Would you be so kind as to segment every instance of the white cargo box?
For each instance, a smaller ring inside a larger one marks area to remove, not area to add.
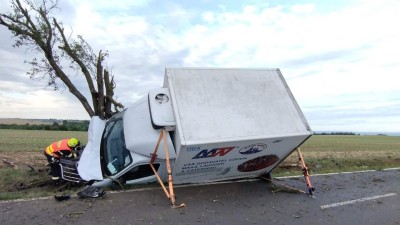
[[[173,170],[174,182],[179,183],[203,182],[248,177],[254,177],[270,171],[290,154],[298,146],[308,138],[312,133],[304,116],[294,98],[279,69],[231,69],[189,68],[167,68],[164,81],[164,87],[169,89],[176,123],[174,141],[177,156]]]

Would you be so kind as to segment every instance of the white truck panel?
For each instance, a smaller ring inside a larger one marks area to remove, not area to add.
[[[197,183],[232,179],[256,177],[262,174],[270,172],[276,166],[282,162],[288,155],[294,149],[307,138],[309,134],[298,136],[254,140],[242,141],[186,146],[181,146],[180,153],[175,163],[175,166],[173,171],[174,183],[178,184],[183,183]]]
[[[174,130],[175,126],[176,126],[170,95],[168,88],[160,88],[158,89],[154,89],[150,91],[149,90],[149,95],[148,99],[150,108],[151,118],[153,125],[153,126],[160,127],[166,127],[166,129],[170,131]]]
[[[182,145],[190,145],[202,143],[218,142],[222,140],[255,139],[262,137],[270,137],[286,135],[293,135],[306,132],[310,134],[310,129],[278,69],[205,69],[183,68],[167,68],[165,78],[166,82],[171,94],[177,127],[181,136]]]
[[[100,154],[100,150],[101,140],[106,121],[102,120],[97,116],[93,116],[90,121],[88,132],[88,142],[83,152],[81,157],[77,168],[78,172],[82,179],[87,180],[103,180],[103,175],[101,171]]]
[[[176,122],[175,135],[175,144],[177,156],[173,171],[174,183],[185,183],[202,182],[251,177],[255,177],[270,171],[287,157],[291,152],[311,135],[311,131],[285,80],[278,69],[220,69],[198,68],[167,68],[164,81],[164,87],[169,88]]]
[[[127,149],[133,152],[149,157],[153,154],[155,148],[161,132],[161,130],[155,130],[152,125],[150,114],[149,105],[147,96],[139,100],[133,105],[127,109],[124,115],[124,126],[125,144]],[[170,158],[175,158],[176,154],[172,143],[167,132],[167,141],[169,152]],[[158,151],[158,158],[165,159],[165,154],[163,149],[163,145],[160,145]]]

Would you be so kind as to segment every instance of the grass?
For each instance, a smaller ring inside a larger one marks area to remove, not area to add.
[[[65,138],[74,137],[78,138],[82,144],[87,144],[87,132],[51,131],[5,130],[0,130],[0,200],[4,200],[48,196],[54,195],[56,189],[53,187],[40,187],[22,191],[18,191],[18,185],[32,183],[49,178],[44,166],[47,162],[42,154],[45,147],[54,141]],[[312,174],[334,172],[340,172],[400,167],[400,137],[388,136],[359,136],[353,135],[349,136],[331,135],[314,135],[301,146],[301,148],[304,158]],[[273,171],[273,176],[292,175],[296,175],[301,174],[301,170],[287,165],[292,165],[298,162],[297,152],[293,152],[281,165]],[[10,161],[15,163],[13,168],[3,162]]]
[[[52,186],[44,187],[32,188],[28,190],[19,190],[19,187],[30,184],[49,179],[45,165],[47,162],[43,154],[44,149],[53,142],[61,139],[74,137],[79,139],[84,146],[87,142],[87,132],[67,131],[22,130],[16,130],[0,129],[0,200],[5,200],[23,198],[29,198],[53,195],[57,188]]]
[[[0,193],[0,200],[6,200],[22,198],[33,198],[47,196],[49,195],[49,189],[40,187],[34,188],[28,190],[24,190],[14,191],[21,188],[25,184],[33,183],[42,181],[48,178],[43,170],[39,171],[35,171],[23,169],[3,168],[0,173],[2,178],[1,179],[1,183],[0,190],[2,190]]]
[[[314,135],[300,147],[308,167],[312,173],[349,172],[347,171],[370,170],[376,170],[395,167],[400,167],[400,137],[396,136],[369,136],[347,135]],[[298,168],[277,168],[274,172],[275,176],[284,175],[302,174]],[[298,160],[297,152],[293,152],[284,162],[282,166],[287,165],[295,164]]]
[[[0,124],[9,124],[24,125],[28,124],[33,125],[52,125],[53,123],[53,121],[46,120],[34,119],[21,119],[13,118],[15,119],[9,118],[0,118]]]
[[[81,141],[82,144],[86,144],[87,140],[87,132],[71,131],[56,131],[34,130],[18,130],[0,129],[0,153],[3,152],[41,152],[46,147],[53,142],[61,139],[74,137]]]

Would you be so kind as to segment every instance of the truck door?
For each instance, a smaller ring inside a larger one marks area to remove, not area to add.
[[[149,182],[155,182],[157,181],[153,171],[150,166],[149,164],[140,164],[142,165],[137,165],[125,173],[121,176],[122,180],[126,182],[126,184],[146,183]],[[160,165],[159,163],[154,163],[153,165],[158,172]]]

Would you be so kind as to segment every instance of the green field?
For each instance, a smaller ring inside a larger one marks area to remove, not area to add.
[[[341,172],[362,170],[377,169],[400,167],[400,136],[380,136],[358,135],[314,135],[301,146],[302,152],[308,166],[313,173]],[[286,159],[284,164],[292,164],[297,162],[297,154],[295,151],[291,156]],[[278,174],[295,172],[295,170],[286,171],[278,168],[276,172]]]
[[[33,183],[45,179],[49,179],[44,166],[47,162],[43,154],[44,148],[54,141],[66,138],[74,137],[79,139],[84,146],[87,142],[87,132],[59,131],[39,131],[17,130],[4,130],[0,129],[0,200],[27,197],[36,197],[50,195],[54,194],[51,188],[36,188],[20,191],[16,188],[22,184]],[[314,135],[301,146],[304,158],[312,174],[320,173],[352,171],[389,168],[400,167],[400,136],[394,136],[327,135],[326,135]],[[273,176],[292,175],[301,174],[301,170],[297,167],[292,166],[297,164],[297,153],[295,152],[273,171]]]
[[[67,131],[55,131],[33,130],[16,130],[0,129],[0,200],[14,199],[21,198],[46,196],[54,194],[54,187],[44,187],[32,188],[28,190],[20,190],[20,187],[27,184],[33,184],[50,178],[47,174],[45,165],[47,162],[43,154],[44,149],[53,142],[61,139],[74,137],[79,139],[84,146],[87,142],[87,132]]]
[[[43,149],[53,142],[61,139],[74,137],[79,139],[82,144],[86,144],[87,140],[87,132],[65,131],[55,131],[33,130],[16,130],[0,129],[0,152],[32,152],[43,151]]]

